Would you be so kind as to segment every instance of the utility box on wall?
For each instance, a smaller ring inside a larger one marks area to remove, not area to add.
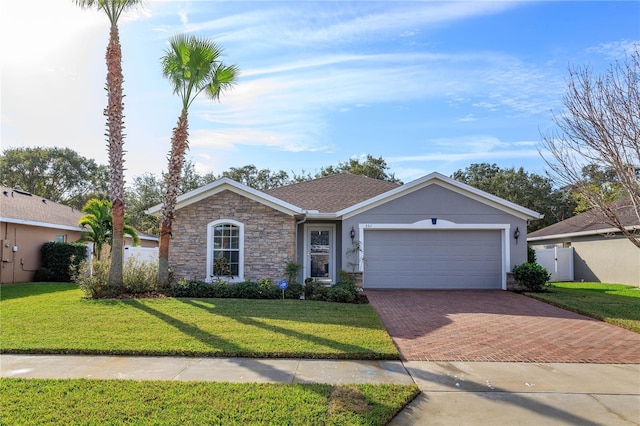
[[[11,262],[12,260],[13,250],[13,246],[10,240],[0,240],[0,256],[2,260],[2,262]]]

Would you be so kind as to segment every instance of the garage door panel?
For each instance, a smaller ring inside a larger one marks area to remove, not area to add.
[[[456,289],[501,289],[502,262],[501,231],[491,230],[438,231],[426,230],[398,230],[386,231],[377,230],[365,232],[364,252],[365,262],[364,284],[365,288]]]

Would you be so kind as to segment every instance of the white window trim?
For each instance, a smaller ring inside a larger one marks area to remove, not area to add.
[[[231,278],[230,279],[226,278],[229,282],[240,282],[244,281],[244,224],[232,219],[221,219],[211,222],[207,226],[207,257],[205,282],[210,282],[214,281],[216,277],[213,273],[214,266],[213,251],[213,239],[215,227],[221,224],[228,224],[233,225],[239,228],[239,262],[238,269],[239,275]]]
[[[435,225],[432,219],[428,219],[409,224],[377,224],[367,223],[359,224],[359,239],[362,244],[362,249],[360,253],[360,271],[364,273],[364,261],[365,257],[364,248],[365,231],[370,230],[497,230],[501,231],[501,248],[502,260],[501,265],[502,269],[501,274],[501,286],[502,290],[507,290],[507,274],[510,270],[510,224],[458,224],[447,220],[437,219]]]

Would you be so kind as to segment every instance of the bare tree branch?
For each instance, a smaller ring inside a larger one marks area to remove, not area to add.
[[[616,61],[604,75],[594,75],[588,67],[569,69],[568,88],[563,100],[565,110],[560,114],[554,113],[553,120],[557,127],[555,131],[543,136],[541,154],[551,170],[551,175],[559,186],[568,187],[579,193],[591,208],[605,217],[607,223],[620,230],[623,235],[640,248],[640,231],[631,226],[640,224],[640,182],[638,174],[640,166],[640,45],[636,45],[633,51],[622,61]],[[617,184],[622,188],[622,195],[628,199],[634,213],[633,218],[621,213],[619,206],[612,208],[610,187],[593,185],[584,175],[583,168],[590,164],[594,164],[614,172]]]

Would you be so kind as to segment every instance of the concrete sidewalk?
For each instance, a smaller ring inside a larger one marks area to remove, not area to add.
[[[311,382],[336,384],[357,383],[378,383],[417,384],[423,392],[392,421],[392,425],[591,425],[640,425],[640,364],[564,364],[477,362],[366,361],[291,359],[213,358],[98,356],[0,355],[0,375],[4,377],[47,378],[133,379],[197,381],[306,383]]]

